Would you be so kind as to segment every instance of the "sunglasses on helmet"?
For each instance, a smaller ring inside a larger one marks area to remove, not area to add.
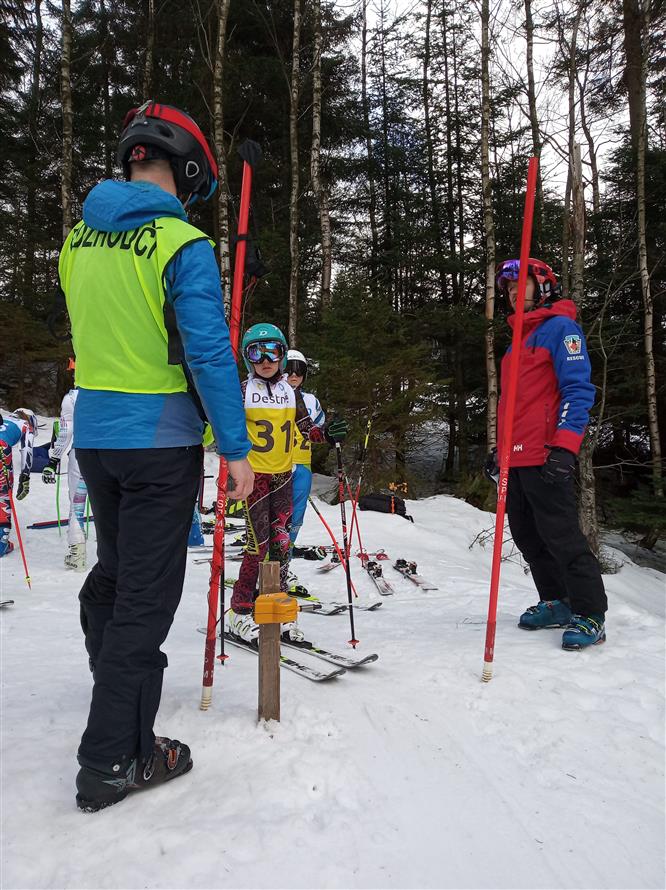
[[[285,348],[283,344],[278,341],[258,341],[260,342],[251,343],[246,346],[244,354],[248,361],[253,364],[258,364],[265,360],[272,362],[280,361],[285,356]]]

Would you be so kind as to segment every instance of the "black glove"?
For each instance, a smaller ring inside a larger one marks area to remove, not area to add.
[[[30,473],[24,470],[20,475],[18,481],[17,494],[16,496],[18,500],[22,500],[28,495],[30,486]]]
[[[56,477],[59,465],[59,460],[55,458],[50,458],[47,465],[42,472],[42,481],[46,484],[54,484],[56,481]]]
[[[497,459],[497,449],[495,446],[488,454],[485,461],[483,469],[486,478],[497,485],[499,481],[500,469]]]
[[[550,452],[546,461],[541,469],[541,475],[544,481],[548,484],[556,484],[569,482],[573,477],[575,472],[577,459],[575,454],[564,448],[556,446],[549,448]]]
[[[349,426],[347,422],[344,418],[338,418],[333,420],[324,428],[324,434],[326,439],[330,444],[334,445],[339,442],[342,443],[346,437],[349,431]]]

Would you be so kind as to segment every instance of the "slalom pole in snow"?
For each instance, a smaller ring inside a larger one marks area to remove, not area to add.
[[[345,567],[346,561],[346,557],[343,553],[335,536],[335,535],[311,497],[309,495],[308,499],[309,503],[324,526],[330,537],[340,561],[341,565]],[[352,582],[351,586],[354,596],[359,597]]]
[[[370,417],[367,422],[366,433],[360,458],[359,475],[355,494],[353,497],[350,489],[350,495],[352,502],[352,517],[350,533],[350,545],[353,538],[354,526],[356,524],[358,529],[357,507],[360,494],[365,458],[367,453],[370,434],[372,423],[372,418]],[[359,546],[362,548],[360,541],[360,533],[359,536]]]
[[[342,461],[342,451],[341,444],[338,440],[335,445],[337,463],[338,479],[338,487],[341,517],[343,541],[343,551],[347,557],[344,564],[346,576],[348,601],[351,632],[351,638],[348,642],[355,648],[359,641],[356,638],[355,634],[351,582],[349,548],[347,533],[345,502],[344,472]]]
[[[509,465],[518,377],[520,350],[522,339],[525,297],[531,241],[538,161],[538,157],[531,157],[529,163],[522,234],[515,318],[512,340],[505,420],[503,427],[503,436],[500,445],[500,473],[498,483],[497,504],[493,554],[482,680],[488,683],[492,678],[498,595],[509,470]]]
[[[215,658],[215,645],[218,622],[218,601],[220,612],[220,650],[219,659],[223,665],[227,657],[224,651],[225,580],[224,575],[224,532],[227,496],[228,468],[226,460],[220,456],[217,489],[215,525],[213,539],[213,548],[208,596],[208,616],[205,647],[201,703],[200,708],[205,711],[211,705]],[[238,359],[238,349],[247,245],[253,166],[261,159],[261,149],[257,143],[247,140],[239,147],[239,153],[243,160],[243,170],[236,249],[234,263],[230,320],[230,339],[234,357]]]
[[[359,555],[362,561],[365,557],[365,551],[363,547],[360,529],[360,524],[356,515],[356,503],[352,492],[350,483],[347,477],[345,475],[345,481],[346,489],[349,495],[353,508],[352,520],[350,528],[349,545],[349,553],[346,555],[349,556],[353,545],[353,534],[354,526],[355,524],[360,554]],[[356,523],[353,522],[356,518]]]
[[[12,486],[10,482],[9,471],[5,465],[4,470],[7,485],[10,504],[10,509],[14,519],[18,541],[25,572],[25,580],[30,590],[31,588],[31,581],[25,553],[17,514],[14,500]]]

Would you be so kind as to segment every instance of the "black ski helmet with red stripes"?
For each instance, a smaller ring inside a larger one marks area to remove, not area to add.
[[[211,197],[217,186],[218,170],[216,162],[204,135],[193,119],[176,108],[149,100],[140,107],[129,111],[124,120],[118,147],[117,160],[123,168],[126,177],[130,179],[130,163],[161,159],[168,160],[172,168],[177,191],[186,207],[198,200],[204,201]]]

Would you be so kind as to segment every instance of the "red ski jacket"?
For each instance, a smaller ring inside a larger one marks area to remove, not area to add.
[[[510,466],[540,466],[548,457],[547,445],[564,447],[577,455],[583,438],[595,396],[595,388],[590,381],[590,363],[583,332],[576,322],[576,306],[571,300],[560,300],[550,307],[533,310],[525,314],[518,375],[518,380],[510,457]],[[510,346],[501,362],[501,395],[498,408],[498,445],[501,452],[511,351]],[[513,328],[515,315],[508,317],[508,324]]]

